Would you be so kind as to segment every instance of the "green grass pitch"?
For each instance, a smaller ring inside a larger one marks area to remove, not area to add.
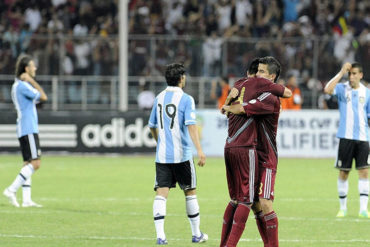
[[[41,170],[33,175],[33,199],[37,202],[43,204],[45,208],[13,208],[2,194],[0,198],[0,247],[43,247],[115,246],[140,247],[155,246],[155,231],[152,216],[154,173],[154,156],[68,156],[54,156],[44,155]],[[348,202],[349,216],[343,219],[335,219],[339,205],[336,192],[337,172],[333,167],[334,159],[280,159],[276,184],[274,208],[279,218],[279,229],[280,247],[306,247],[310,246],[325,247],[329,246],[350,247],[370,246],[370,219],[358,219],[359,199],[357,185],[357,172],[353,171],[350,177],[350,189]],[[197,168],[198,178],[198,194],[201,218],[201,229],[209,235],[209,241],[202,246],[218,246],[224,208],[228,202],[228,197],[223,160],[219,158],[209,158],[205,167]],[[190,229],[185,210],[184,196],[180,188],[171,190],[167,204],[167,212],[165,228],[169,246],[183,247],[192,246]],[[15,176],[19,171],[21,163],[20,155],[0,155],[0,187],[1,191],[12,182]],[[238,246],[262,246],[253,215],[250,215],[245,231]],[[17,198],[21,200],[20,190]]]

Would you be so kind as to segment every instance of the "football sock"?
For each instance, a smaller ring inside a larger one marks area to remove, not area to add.
[[[231,201],[230,201],[227,206],[224,213],[223,222],[222,228],[221,237],[220,247],[224,247],[232,226],[233,219],[236,207],[237,207],[237,205]]]
[[[264,247],[268,247],[268,241],[266,229],[266,224],[263,213],[264,212],[260,211],[255,214],[256,223],[261,237],[264,244]]]
[[[237,246],[238,242],[240,239],[244,230],[246,222],[248,218],[250,210],[250,205],[239,203],[236,209],[234,214],[232,227],[229,235],[227,241],[226,246],[229,247],[233,247]]]
[[[30,177],[23,183],[22,188],[23,202],[30,202],[31,200],[31,177]]]
[[[190,195],[192,196],[187,196],[185,197],[186,201],[186,210],[188,218],[190,223],[192,234],[192,236],[200,237],[201,236],[200,227],[199,229],[200,223],[199,206],[196,195]]]
[[[276,213],[273,211],[264,216],[264,219],[266,223],[266,230],[268,241],[269,247],[277,247],[279,246],[278,239],[278,219]]]
[[[29,178],[30,178],[34,171],[32,164],[28,164],[24,166],[23,166],[19,173],[11,185],[8,187],[9,191],[14,192],[14,193],[18,190],[20,186],[24,184],[25,181]]]
[[[166,198],[165,198],[161,196],[156,196],[154,200],[153,206],[153,210],[154,222],[157,235],[157,238],[166,239],[164,231],[164,220],[166,213]]]
[[[367,211],[369,190],[369,180],[367,179],[359,179],[358,186],[359,191],[360,195],[360,211]]]
[[[341,180],[339,177],[337,183],[340,206],[340,209],[343,210],[347,210],[347,203],[348,185],[348,180]]]

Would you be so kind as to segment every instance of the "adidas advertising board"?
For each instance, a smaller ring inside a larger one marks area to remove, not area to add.
[[[150,113],[136,113],[108,114],[103,114],[99,112],[100,115],[84,113],[65,113],[41,112],[39,115],[39,131],[40,145],[43,151],[61,151],[76,152],[121,153],[150,152],[155,152],[156,141],[151,137],[149,128],[147,124]],[[5,113],[0,121],[0,143],[1,151],[19,151],[19,143],[16,134],[16,114],[12,113]]]

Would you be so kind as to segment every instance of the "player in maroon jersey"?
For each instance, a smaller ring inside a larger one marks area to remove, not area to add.
[[[227,246],[229,247],[236,246],[244,230],[246,221],[248,217],[255,195],[257,184],[256,177],[258,170],[258,163],[256,151],[257,139],[257,135],[256,122],[254,118],[245,114],[230,114],[229,118],[228,137],[225,146],[225,161],[229,193],[231,200],[225,210],[220,246]],[[243,102],[248,102],[256,98],[265,92],[270,92],[278,96],[291,96],[290,90],[269,80],[252,76],[257,72],[259,60],[254,60],[248,70],[248,78],[243,78],[235,83],[235,91],[237,92],[236,101]],[[280,67],[279,72],[275,74],[276,78],[279,75]],[[226,103],[231,102],[229,97]],[[223,109],[228,111],[227,107]]]
[[[274,198],[274,188],[277,166],[277,156],[276,137],[280,107],[280,102],[278,97],[267,92],[260,95],[258,98],[238,104],[223,107],[223,110],[230,113],[240,115],[244,115],[255,118],[258,140],[257,148],[258,160],[258,180],[259,186],[257,191],[260,200],[254,202],[252,208],[255,214],[259,231],[265,247],[274,247],[278,246],[278,220],[275,212],[273,211],[272,202]],[[276,81],[277,77],[273,77],[273,68],[271,71],[271,64],[279,64],[273,57],[260,58],[258,69],[257,76]]]

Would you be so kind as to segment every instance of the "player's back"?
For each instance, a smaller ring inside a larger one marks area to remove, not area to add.
[[[195,118],[195,106],[193,98],[189,95],[183,92],[183,90],[179,87],[168,87],[157,96],[154,104],[149,122],[149,127],[157,127],[158,131],[158,138],[156,162],[161,163],[178,163],[186,161],[192,158],[192,146],[190,136],[188,132],[187,125],[194,124],[196,123]]]

